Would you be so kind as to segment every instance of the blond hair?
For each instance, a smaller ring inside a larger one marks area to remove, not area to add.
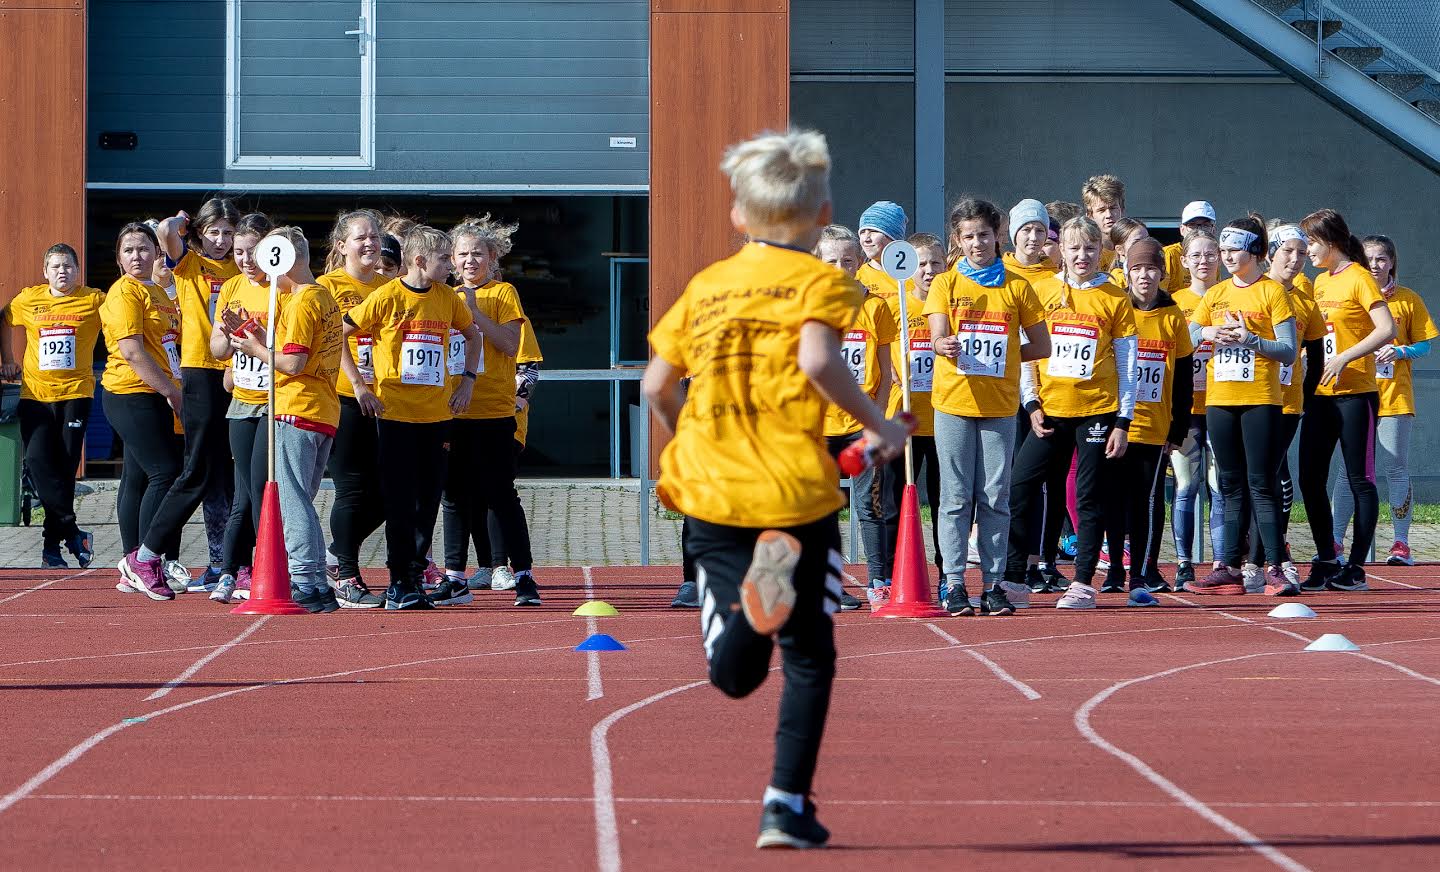
[[[486,246],[493,261],[497,262],[513,249],[513,236],[518,229],[518,224],[507,224],[491,217],[490,212],[479,218],[466,217],[450,231],[450,239],[456,246],[462,237],[476,239]]]
[[[944,242],[938,237],[932,234],[922,232],[913,234],[905,240],[918,250],[926,248],[932,248],[940,250],[943,259],[946,253],[946,248]]]
[[[1114,203],[1123,207],[1125,203],[1125,184],[1117,177],[1110,174],[1089,177],[1081,188],[1082,200],[1087,208],[1091,205],[1092,201],[1100,203]]]
[[[310,247],[302,229],[297,226],[277,226],[270,230],[263,238],[278,237],[287,239],[295,249],[296,255],[296,262],[308,264],[310,257]]]
[[[1078,235],[1085,241],[1100,246],[1102,238],[1102,232],[1095,221],[1086,216],[1077,216],[1065,222],[1059,232],[1059,240],[1062,244],[1068,235]],[[1062,275],[1062,305],[1068,306],[1071,286],[1071,275],[1069,271],[1069,265],[1062,253],[1060,260],[1060,267]],[[1100,265],[1096,264],[1097,275]]]
[[[324,268],[325,272],[332,272],[343,267],[345,260],[344,245],[354,223],[360,221],[371,222],[378,236],[381,232],[382,220],[379,214],[371,209],[363,208],[339,214],[329,237],[329,246]]]
[[[753,139],[729,146],[719,167],[729,178],[736,206],[747,222],[770,227],[791,225],[812,219],[829,199],[829,174],[831,163],[826,140],[818,131],[791,129],[783,133],[767,132]]]
[[[450,252],[453,247],[449,236],[443,232],[430,226],[415,224],[405,235],[402,241],[402,269],[408,270],[418,256],[428,257],[439,252]]]
[[[822,228],[819,239],[811,253],[819,258],[821,254],[821,246],[828,242],[833,243],[840,243],[853,245],[862,255],[859,259],[863,260],[863,249],[861,249],[859,239],[855,232],[846,226],[838,224],[831,224]]]
[[[410,231],[420,225],[416,219],[392,213],[389,217],[384,218],[381,227],[382,231],[399,239],[403,239]]]

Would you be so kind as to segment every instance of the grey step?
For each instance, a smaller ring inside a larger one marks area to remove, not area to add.
[[[1381,47],[1364,46],[1360,47],[1341,47],[1330,50],[1334,56],[1355,68],[1361,70],[1379,60],[1385,52]]]
[[[1395,94],[1402,97],[1421,85],[1426,81],[1426,76],[1419,74],[1376,74],[1371,77],[1379,84]]]
[[[1291,22],[1292,26],[1311,40],[1315,40],[1316,22],[1312,20],[1299,20]],[[1332,37],[1342,29],[1342,22],[1335,20],[1325,20],[1323,32],[1325,38]]]
[[[1302,0],[1258,0],[1259,4],[1276,16],[1281,16],[1287,11],[1299,4]]]
[[[1418,100],[1414,105],[1423,113],[1435,120],[1440,122],[1440,100]]]

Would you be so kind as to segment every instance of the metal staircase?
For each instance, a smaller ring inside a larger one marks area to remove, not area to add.
[[[1440,46],[1440,33],[1435,40],[1437,51],[1420,58],[1380,32],[1382,28],[1365,23],[1343,0],[1172,0],[1174,2],[1279,69],[1440,174]],[[1399,10],[1412,5],[1417,18],[1437,0],[1402,0],[1387,4]]]

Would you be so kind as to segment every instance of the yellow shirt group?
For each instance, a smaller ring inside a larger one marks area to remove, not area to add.
[[[1029,266],[1021,264],[1012,252],[1005,252],[1002,258],[1006,269],[1024,279],[1033,286],[1040,280],[1054,276],[1058,271],[1058,266],[1048,258],[1043,258],[1037,265]]]
[[[841,334],[841,354],[847,367],[864,393],[885,405],[889,399],[877,397],[881,375],[881,364],[890,365],[890,359],[881,357],[881,347],[895,343],[899,334],[898,326],[889,306],[883,299],[872,293],[867,293],[853,322]],[[824,436],[841,436],[858,432],[863,426],[847,412],[836,406],[830,406],[827,411],[824,426]]]
[[[227,363],[232,367],[233,398],[241,402],[258,406],[268,404],[271,374],[268,361],[236,351]],[[246,314],[268,329],[269,322],[269,284],[257,284],[241,273],[226,281],[222,287],[216,312],[244,310]],[[284,302],[284,294],[280,294],[280,303]]]
[[[450,330],[464,330],[474,321],[467,306],[448,285],[436,281],[425,291],[413,291],[400,279],[394,279],[377,289],[346,315],[360,332],[374,336],[373,359],[376,396],[384,406],[382,419],[412,423],[435,423],[453,418],[448,405],[451,392],[446,374]]]
[[[1279,369],[1282,395],[1282,414],[1293,415],[1302,415],[1304,402],[1303,389],[1306,361],[1304,343],[1321,339],[1324,334],[1324,325],[1318,314],[1318,310],[1312,298],[1300,291],[1298,283],[1287,294],[1295,318],[1298,347],[1295,364],[1283,365]]]
[[[1118,373],[1114,357],[1113,340],[1136,335],[1136,326],[1133,307],[1127,294],[1107,280],[1086,288],[1074,288],[1057,276],[1039,282],[1035,291],[1044,309],[1051,343],[1051,355],[1038,363],[1040,401],[1045,414],[1054,417],[1086,417],[1119,411]]]
[[[106,391],[117,394],[156,393],[133,370],[120,351],[119,341],[139,336],[146,352],[178,386],[182,364],[179,308],[154,284],[125,275],[112,284],[99,311],[109,350],[106,367],[102,376],[102,385]]]
[[[515,371],[517,358],[503,354],[489,341],[482,336],[482,348],[469,408],[457,418],[475,420],[511,417],[515,415]],[[515,287],[507,282],[493,281],[473,291],[477,309],[497,324],[504,325],[525,318]],[[453,328],[448,340],[446,365],[452,388],[457,386],[465,370],[466,340]],[[457,288],[456,293],[462,305],[469,311],[465,288]]]
[[[343,314],[361,303],[374,291],[391,280],[377,272],[368,283],[355,278],[341,268],[318,277],[317,283],[329,290]],[[372,359],[373,341],[369,333],[354,333],[348,339],[350,354],[366,383],[373,385],[374,371]],[[337,380],[338,395],[354,398],[354,390],[343,370]]]
[[[342,335],[341,312],[330,291],[319,284],[309,284],[294,290],[283,298],[276,324],[275,349],[281,353],[303,353],[309,355],[304,368],[296,375],[277,372],[275,383],[276,401],[275,414],[332,429],[338,426],[340,412],[336,381],[340,366]]]
[[[1191,373],[1192,383],[1192,415],[1204,416],[1206,408],[1206,397],[1205,392],[1207,379],[1208,363],[1213,353],[1212,343],[1203,340],[1192,349]],[[1182,288],[1171,293],[1184,318],[1189,322],[1200,302],[1202,296],[1187,288]]]
[[[1193,353],[1188,323],[1178,306],[1171,304],[1148,310],[1134,309],[1134,315],[1138,339],[1135,417],[1129,429],[1129,441],[1141,444],[1162,445],[1168,440],[1172,416],[1172,387],[1174,378],[1189,378],[1190,372],[1176,373],[1176,361]]]
[[[892,388],[886,414],[892,417],[902,411],[903,392],[899,377],[908,364],[905,353],[909,348],[908,372],[911,400],[911,413],[917,421],[913,434],[919,436],[934,436],[934,424],[931,397],[936,357],[933,352],[929,327],[924,313],[925,301],[915,295],[913,280],[906,283],[906,317],[908,322],[904,337],[891,343],[891,358],[897,378]],[[891,309],[898,326],[899,318],[898,303]]]
[[[953,268],[933,280],[924,308],[925,315],[942,314],[948,318],[950,331],[961,344],[955,359],[936,355],[931,403],[935,409],[956,416],[994,418],[1014,415],[1019,406],[1020,331],[1041,323],[1046,317],[1039,298],[1029,282],[1007,268],[1003,284],[997,287],[984,287]]]
[[[1280,363],[1259,354],[1248,345],[1214,346],[1208,367],[1206,388],[1207,404],[1213,406],[1282,405]],[[1279,283],[1263,275],[1252,284],[1242,286],[1234,279],[1223,281],[1209,289],[1189,318],[1201,326],[1218,326],[1226,322],[1226,312],[1236,316],[1248,331],[1268,340],[1276,339],[1273,326],[1294,318],[1289,296]]]
[[[1351,263],[1337,273],[1323,272],[1314,282],[1315,299],[1324,327],[1323,341],[1326,362],[1366,338],[1375,327],[1369,312],[1376,304],[1384,302],[1384,298],[1370,273],[1362,265]],[[1316,394],[1323,396],[1341,396],[1377,391],[1374,355],[1365,355],[1348,363],[1336,380],[1317,386]]]
[[[1409,345],[1440,337],[1440,333],[1421,297],[1411,289],[1397,286],[1386,300],[1396,324],[1396,335],[1393,345]],[[1415,413],[1414,390],[1412,376],[1412,361],[1398,359],[1389,364],[1375,366],[1379,393],[1379,416],[1409,415]]]
[[[21,399],[51,403],[94,396],[95,380],[93,367],[94,351],[101,329],[101,308],[106,298],[105,293],[95,288],[79,287],[62,296],[53,295],[48,285],[39,285],[23,289],[5,310],[5,325],[24,329],[25,348],[22,366]]]
[[[181,367],[224,370],[228,363],[216,360],[210,353],[209,341],[222,290],[225,282],[240,273],[233,259],[214,260],[191,249],[185,253],[173,270],[183,328],[181,343]]]
[[[894,302],[899,292],[899,284],[897,280],[891,277],[872,261],[867,261],[858,268],[855,278],[868,292],[882,299],[896,309],[899,305]]]
[[[693,374],[687,401],[682,407],[675,437],[662,452],[658,495],[666,505],[706,522],[735,526],[787,527],[814,522],[836,511],[845,503],[838,487],[839,475],[822,438],[826,402],[799,366],[798,355],[802,325],[816,321],[842,334],[852,326],[865,294],[861,286],[838,269],[822,263],[806,252],[752,242],[730,257],[712,264],[692,278],[678,301],[658,322],[649,336],[655,354],[681,371]]]

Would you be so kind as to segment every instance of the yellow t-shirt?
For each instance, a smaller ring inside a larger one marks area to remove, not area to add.
[[[233,398],[244,403],[260,406],[268,403],[271,372],[268,361],[262,358],[253,358],[237,350],[227,362],[232,368]],[[267,329],[269,324],[269,284],[257,284],[242,274],[232,277],[223,284],[217,306],[217,313],[229,310],[238,312],[242,309]],[[280,302],[284,302],[286,294],[280,293]]]
[[[740,527],[787,527],[814,522],[838,510],[845,503],[838,486],[839,473],[821,438],[826,402],[797,364],[801,329],[808,320],[824,324],[842,335],[853,324],[865,294],[860,284],[805,252],[750,242],[735,254],[698,273],[649,334],[655,354],[683,372],[694,373],[673,440],[663,449],[657,493],[665,505],[707,522]]]
[[[841,351],[843,359],[863,391],[883,405],[888,405],[889,397],[877,397],[881,373],[880,347],[897,342],[899,332],[896,320],[885,300],[868,292],[853,323],[841,334]],[[861,423],[839,407],[832,406],[827,409],[824,426],[824,436],[848,435],[862,429]]]
[[[1165,290],[1173,296],[1179,290],[1188,289],[1191,283],[1191,278],[1187,269],[1184,264],[1184,248],[1183,243],[1172,243],[1163,248],[1166,276]]]
[[[102,378],[102,387],[108,392],[118,394],[155,393],[132,369],[119,350],[119,340],[140,336],[145,351],[178,386],[182,360],[180,346],[180,310],[159,287],[126,275],[117,280],[110,288],[99,311],[108,346],[108,358]]]
[[[319,284],[308,284],[282,298],[276,329],[276,351],[283,353],[307,353],[306,366],[296,375],[276,373],[276,415],[291,417],[333,428],[338,427],[340,411],[336,382],[340,366],[342,335],[341,312],[330,291]]]
[[[954,416],[994,418],[1014,415],[1019,407],[1020,331],[1044,321],[1044,311],[1030,282],[1007,268],[1004,283],[998,287],[984,287],[953,268],[933,279],[924,314],[945,314],[952,334],[961,340],[960,354],[954,359],[936,355],[934,361],[934,386],[930,399],[934,408]]]
[[[482,355],[473,385],[470,404],[465,413],[456,417],[469,420],[502,418],[515,416],[515,376],[516,358],[505,355],[482,337]],[[493,281],[475,291],[476,304],[479,311],[500,325],[524,320],[525,316],[515,288],[510,283]],[[447,368],[452,388],[457,386],[464,371],[466,341],[459,332],[452,330],[449,338]],[[468,308],[463,289],[457,288],[456,293],[462,304]]]
[[[1032,266],[1021,265],[1012,252],[1005,252],[1002,257],[1006,269],[1024,279],[1033,286],[1040,280],[1054,276],[1058,271],[1058,267],[1048,258],[1043,258],[1039,264]]]
[[[364,282],[349,275],[344,269],[340,268],[318,277],[316,282],[330,291],[343,315],[368,297],[371,292],[390,281],[383,275],[377,272],[369,282]],[[372,338],[367,334],[355,333],[348,338],[350,353],[366,382],[373,385]],[[337,380],[337,391],[339,395],[354,398],[354,389],[342,370]]]
[[[903,342],[899,338],[890,344],[892,361],[897,377],[890,394],[887,413],[891,418],[902,410],[903,394],[899,376],[907,364],[904,355],[907,342],[910,350],[908,365],[911,399],[911,413],[916,419],[915,436],[934,436],[933,412],[931,402],[935,359],[924,309],[926,302],[915,295],[913,280],[906,284],[906,314],[908,322],[907,336]],[[898,331],[898,312],[894,312]]]
[[[1352,263],[1334,275],[1325,271],[1315,281],[1315,299],[1325,325],[1325,360],[1330,359],[1366,338],[1375,327],[1368,311],[1385,300],[1371,274],[1361,265]],[[1378,390],[1375,374],[1375,361],[1373,355],[1366,355],[1348,363],[1338,378],[1327,385],[1317,386],[1316,395],[1331,396],[1359,394]]]
[[[515,360],[516,364],[543,363],[543,357],[530,319],[526,318],[522,321],[519,351]],[[528,420],[531,406],[527,405],[515,413],[516,421],[516,428],[515,439],[524,448],[528,434]]]
[[[1214,406],[1281,405],[1280,363],[1258,354],[1253,348],[1241,346],[1215,347],[1207,371],[1207,403]],[[1268,340],[1275,339],[1274,325],[1294,318],[1288,295],[1281,284],[1264,275],[1248,286],[1239,286],[1233,278],[1219,283],[1209,289],[1192,314],[1191,320],[1202,327],[1223,324],[1226,311],[1237,315],[1248,331]]]
[[[1133,307],[1128,294],[1106,279],[1088,288],[1072,288],[1056,276],[1039,282],[1035,291],[1044,310],[1052,347],[1050,357],[1037,363],[1041,405],[1047,416],[1062,418],[1085,417],[1119,411],[1118,373],[1114,357],[1113,340],[1135,335],[1136,329]]]
[[[1206,409],[1206,397],[1205,393],[1208,364],[1213,352],[1212,343],[1202,340],[1192,351],[1192,416],[1204,416]],[[1200,295],[1188,288],[1183,288],[1171,294],[1182,314],[1188,321],[1192,319],[1193,314],[1201,299]]]
[[[1440,337],[1440,333],[1421,297],[1410,288],[1396,287],[1386,300],[1396,325],[1395,345],[1409,345]],[[1415,413],[1415,406],[1411,360],[1396,360],[1386,366],[1376,365],[1377,384],[1379,391],[1379,416],[1411,415]]]
[[[1297,360],[1292,366],[1280,366],[1279,377],[1281,382],[1283,414],[1292,415],[1302,415],[1304,402],[1303,387],[1306,357],[1304,343],[1321,339],[1324,335],[1324,323],[1312,298],[1299,291],[1298,285],[1287,293],[1296,322],[1296,335],[1300,346],[1297,350]]]
[[[100,311],[106,297],[105,292],[89,287],[79,287],[62,296],[53,296],[48,285],[38,285],[23,289],[5,309],[4,324],[24,329],[25,343],[20,398],[49,403],[94,396],[95,380],[93,367],[95,346],[101,329]]]
[[[1111,269],[1115,267],[1118,255],[1113,248],[1102,248],[1100,255],[1100,271],[1108,273]]]
[[[181,367],[224,370],[228,362],[216,360],[210,353],[209,342],[223,284],[240,273],[233,259],[214,260],[191,249],[185,253],[173,270],[183,328],[181,334]]]
[[[1314,285],[1312,280],[1302,271],[1296,275],[1292,282],[1294,290],[1298,291],[1312,300],[1314,299]]]
[[[383,285],[346,314],[358,331],[374,336],[373,355],[376,396],[384,406],[383,419],[411,423],[431,423],[449,420],[453,417],[448,404],[451,393],[446,377],[446,362],[449,330],[465,330],[474,321],[469,309],[447,284],[435,282],[426,291],[416,292],[396,278]]]
[[[1135,416],[1129,430],[1129,441],[1142,444],[1161,445],[1167,440],[1172,420],[1172,386],[1174,377],[1187,378],[1190,372],[1176,373],[1176,361],[1193,353],[1188,322],[1178,306],[1172,304],[1149,310],[1134,309],[1138,338],[1137,349],[1137,388]]]
[[[857,269],[856,278],[866,289],[870,293],[880,298],[893,307],[898,306],[897,299],[899,291],[899,283],[871,261],[866,261]]]
[[[1109,276],[1111,283],[1120,288],[1124,289],[1128,288],[1128,280],[1126,275],[1126,271],[1121,265],[1115,265],[1109,272]]]

